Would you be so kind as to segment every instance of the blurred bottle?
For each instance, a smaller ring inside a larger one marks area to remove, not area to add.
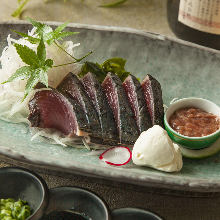
[[[167,10],[168,22],[172,30],[176,35],[178,37],[184,40],[190,41],[201,45],[213,48],[220,50],[220,0],[167,0]]]

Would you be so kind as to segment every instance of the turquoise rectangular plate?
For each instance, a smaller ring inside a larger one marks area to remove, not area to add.
[[[127,69],[141,79],[148,73],[158,79],[162,86],[164,103],[168,105],[173,98],[191,97],[192,96],[206,98],[220,105],[220,53],[217,51],[179,40],[175,39],[171,39],[160,35],[127,28],[99,26],[93,26],[77,24],[69,24],[68,29],[72,31],[78,31],[81,33],[73,37],[73,41],[81,43],[80,50],[77,55],[78,56],[91,50],[95,52],[89,58],[90,61],[94,61],[101,62],[108,58],[118,56],[127,59]],[[124,167],[110,167],[99,161],[98,156],[90,156],[86,155],[88,151],[84,149],[77,149],[70,147],[64,147],[57,145],[52,145],[41,139],[39,140],[31,141],[31,135],[28,127],[22,124],[14,124],[0,121],[0,154],[18,161],[29,163],[37,167],[43,166],[52,171],[71,173],[91,176],[136,184],[138,185],[187,191],[208,192],[220,192],[220,153],[207,159],[197,160],[184,159],[183,169],[178,173],[168,174],[148,168],[135,166],[131,164]],[[15,29],[19,31],[26,31],[32,27],[26,23],[22,22],[0,23],[0,53],[6,45],[6,37],[11,33],[10,29]],[[49,23],[52,25],[57,25],[60,23]]]

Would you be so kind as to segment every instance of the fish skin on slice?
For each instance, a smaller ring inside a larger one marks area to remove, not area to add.
[[[131,108],[124,90],[122,84],[121,79],[120,81],[119,77],[114,74],[110,73],[108,73],[106,77],[102,83],[102,86],[104,90],[109,104],[112,110],[115,120],[117,127],[119,138],[120,143],[125,144],[133,144],[137,139],[139,135],[138,129],[135,121],[134,114]]]
[[[164,112],[162,95],[162,91],[160,83],[152,76],[149,74],[147,74],[147,75],[141,84],[144,92],[145,98],[147,104],[148,110],[150,114],[152,123],[154,125],[159,125],[163,127],[164,127],[163,120],[164,116]]]
[[[29,107],[30,113],[28,117],[32,127],[48,128],[55,129],[61,132],[65,135],[70,136],[86,136],[90,130],[87,125],[85,118],[81,117],[81,111],[75,111],[78,106],[73,104],[69,100],[56,90],[42,90],[35,93],[34,97],[29,101]]]
[[[153,126],[152,125],[151,118],[149,113],[147,107],[143,90],[141,86],[141,84],[135,76],[131,75],[130,75],[124,80],[123,85],[124,89],[127,95],[128,100],[132,109],[133,110],[136,122],[137,125],[139,130],[139,134]]]
[[[67,97],[75,103],[76,101],[77,105],[78,103],[79,109],[87,120],[87,123],[90,128],[90,134],[95,137],[102,138],[101,129],[101,127],[99,121],[98,115],[90,99],[86,93],[82,84],[78,77],[74,74],[72,73],[68,73],[64,78],[60,84],[58,85],[57,90]]]
[[[81,80],[85,90],[90,99],[94,106],[98,114],[99,118],[100,126],[101,124],[103,142],[106,143],[113,144],[113,145],[118,143],[118,138],[117,129],[113,114],[111,109],[109,105],[102,87],[96,76],[92,73],[88,72]]]

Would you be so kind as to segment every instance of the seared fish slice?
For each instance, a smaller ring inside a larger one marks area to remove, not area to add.
[[[103,89],[100,83],[94,74],[89,72],[82,78],[82,82],[85,89],[97,112],[99,117],[99,121],[101,126],[103,142],[107,142],[115,144],[118,143],[118,138],[116,124],[114,120],[114,117],[104,93]]]
[[[150,114],[152,122],[153,125],[157,124],[163,127],[164,126],[163,123],[164,112],[163,103],[161,86],[160,84],[155,78],[148,74],[145,78],[142,83],[142,87],[144,91],[145,99],[147,104],[148,110]]]
[[[31,127],[50,128],[55,129],[61,132],[65,135],[72,136],[85,136],[89,130],[87,124],[87,122],[83,116],[82,118],[81,112],[77,110],[78,106],[74,103],[71,103],[68,99],[58,92],[54,90],[43,90],[35,93],[34,97],[30,100],[29,105],[30,114],[28,118],[31,123]]]
[[[120,143],[127,144],[133,144],[137,139],[139,134],[137,126],[135,120],[134,115],[129,104],[127,97],[123,88],[121,80],[115,74],[109,73],[108,73],[102,84],[102,86],[104,90],[109,104],[113,112],[114,117],[116,122],[119,138]]]
[[[83,86],[81,82],[75,74],[71,73],[70,73],[65,76],[65,77],[59,85],[58,84],[57,90],[74,102],[78,103],[79,108],[82,113],[83,114],[84,114],[87,119],[87,123],[90,128],[92,137],[93,136],[102,138],[101,127],[99,121],[98,115],[90,99],[86,93]]]
[[[123,86],[125,91],[127,95],[128,100],[132,109],[133,110],[137,126],[138,126],[139,132],[140,133],[142,133],[144,131],[145,131],[152,126],[150,115],[147,108],[144,95],[143,90],[140,83],[135,76],[131,75],[129,75],[125,80],[123,83]]]

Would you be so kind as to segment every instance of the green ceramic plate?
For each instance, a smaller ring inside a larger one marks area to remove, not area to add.
[[[173,98],[193,97],[192,96],[208,99],[220,106],[220,53],[214,50],[205,48],[178,40],[174,40],[160,35],[138,31],[133,29],[114,27],[92,26],[76,24],[70,24],[69,29],[73,31],[79,31],[80,35],[74,36],[74,41],[81,43],[79,55],[91,50],[95,51],[89,60],[101,62],[108,58],[118,56],[123,57],[127,59],[127,69],[138,77],[143,79],[146,73],[150,73],[160,81],[163,91],[163,99],[167,106]],[[86,156],[87,150],[81,150],[69,147],[67,148],[57,145],[52,145],[40,140],[30,141],[31,136],[29,132],[29,128],[21,124],[11,124],[0,120],[0,154],[24,162],[30,163],[36,166],[40,165],[59,172],[74,173],[119,181],[127,182],[140,185],[182,190],[205,192],[220,192],[220,153],[214,156],[203,160],[194,160],[184,159],[184,166],[180,173],[171,174],[163,173],[152,169],[129,165],[126,167],[107,167],[99,161],[98,156]],[[26,31],[31,27],[24,23],[2,23],[0,26],[0,54],[6,43],[6,36],[10,33],[10,29],[15,29],[19,31]],[[59,23],[51,23],[56,25]]]

